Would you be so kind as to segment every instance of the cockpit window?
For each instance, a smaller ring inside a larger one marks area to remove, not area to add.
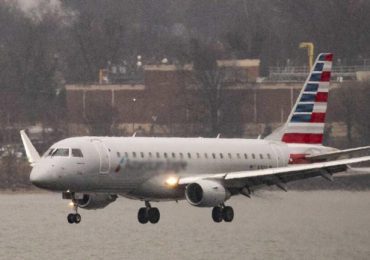
[[[72,149],[72,156],[75,157],[83,157],[82,151],[79,149]]]
[[[45,152],[43,156],[44,157],[46,157],[51,156],[54,150],[54,148],[51,148]]]
[[[68,157],[69,155],[69,149],[67,148],[60,148],[56,149],[53,153],[52,156],[61,156]]]

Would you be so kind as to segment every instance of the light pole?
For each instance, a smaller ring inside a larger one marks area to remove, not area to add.
[[[133,133],[135,132],[135,121],[134,106],[137,99],[135,97],[133,98],[132,99],[132,119],[133,117],[132,121],[132,125]]]

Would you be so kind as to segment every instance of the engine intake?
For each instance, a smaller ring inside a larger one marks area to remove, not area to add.
[[[226,190],[224,186],[217,182],[213,181],[206,180],[202,180],[194,183],[188,184],[185,190],[185,196],[187,200],[191,205],[201,207],[214,207],[219,205],[225,201],[230,198],[230,193]]]
[[[94,193],[90,194],[83,194],[81,198],[75,199],[72,201],[78,205],[78,207],[90,210],[93,209],[100,209],[104,208],[108,205],[113,202],[117,199],[117,195],[113,194],[99,193]]]

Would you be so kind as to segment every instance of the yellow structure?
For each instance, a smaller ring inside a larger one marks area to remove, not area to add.
[[[301,42],[299,46],[299,48],[307,48],[308,57],[309,61],[309,68],[311,71],[312,65],[313,67],[314,50],[314,44],[311,42]]]

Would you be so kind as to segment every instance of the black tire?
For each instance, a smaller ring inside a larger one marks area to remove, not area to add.
[[[138,212],[138,219],[139,223],[144,224],[146,224],[148,222],[148,218],[147,209],[145,208],[140,208]]]
[[[148,213],[148,218],[151,223],[154,224],[158,223],[158,222],[160,219],[160,212],[158,208],[149,208]]]
[[[74,223],[79,224],[81,221],[81,215],[77,213],[74,215]]]
[[[68,214],[67,219],[69,224],[73,224],[75,221],[74,214],[70,213],[72,214]]]
[[[217,223],[221,222],[223,218],[223,214],[222,209],[221,207],[214,207],[212,211],[212,217],[213,221]]]
[[[231,222],[233,220],[234,216],[234,212],[232,207],[228,206],[226,206],[225,208],[224,206],[223,213],[223,220],[226,222]]]

